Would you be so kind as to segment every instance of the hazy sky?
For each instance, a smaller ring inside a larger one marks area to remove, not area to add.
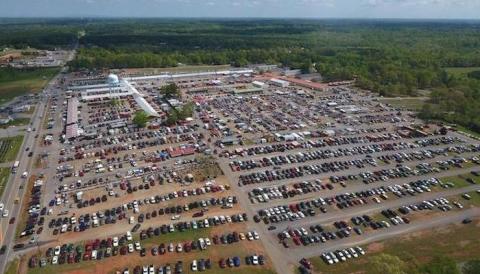
[[[122,17],[277,17],[342,18],[441,18],[480,19],[480,0],[0,0],[0,17],[44,17],[99,16]]]

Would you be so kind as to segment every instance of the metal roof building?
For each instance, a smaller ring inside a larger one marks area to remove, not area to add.
[[[67,126],[78,122],[78,100],[75,98],[71,98],[68,100],[67,113],[67,120],[66,124]]]

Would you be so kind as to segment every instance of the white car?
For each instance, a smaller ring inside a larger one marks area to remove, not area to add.
[[[132,243],[129,243],[128,246],[128,252],[131,253],[134,251],[134,247]]]
[[[259,264],[258,257],[257,255],[253,255],[252,258],[252,264],[254,265],[258,265]]]
[[[195,260],[193,260],[191,266],[191,270],[193,271],[197,271],[198,270],[197,261]]]
[[[132,235],[130,231],[127,231],[126,233],[126,237],[128,241],[131,241],[133,239]]]
[[[118,241],[118,237],[113,237],[113,246],[116,247],[118,246],[119,242]]]
[[[141,247],[140,242],[136,241],[138,242],[135,242],[135,249],[138,251],[142,250],[141,249]]]
[[[0,210],[1,212],[4,208],[4,204],[2,203],[0,203]]]
[[[4,209],[2,216],[4,217],[8,217],[9,213],[8,209]]]
[[[356,251],[362,255],[365,255],[365,251],[359,246],[358,246],[354,248],[356,249]]]
[[[61,250],[60,246],[56,246],[54,249],[54,255],[58,256],[60,253],[60,248]]]
[[[53,256],[52,261],[52,263],[53,265],[58,264],[58,256]]]

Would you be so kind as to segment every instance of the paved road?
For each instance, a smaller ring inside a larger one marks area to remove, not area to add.
[[[21,214],[21,206],[26,195],[25,196],[26,179],[22,179],[21,176],[24,171],[31,171],[34,157],[28,157],[28,152],[24,151],[27,147],[31,148],[35,156],[38,152],[35,143],[38,139],[33,138],[37,134],[41,135],[42,127],[42,122],[47,110],[46,107],[48,98],[45,94],[50,92],[60,76],[56,75],[49,83],[44,90],[44,94],[35,109],[31,123],[36,130],[31,132],[25,132],[25,137],[18,156],[17,159],[20,163],[17,173],[12,175],[9,180],[5,189],[2,199],[5,205],[5,208],[10,211],[10,217],[8,218],[4,218],[0,221],[1,235],[1,239],[2,245],[6,245],[7,249],[4,255],[0,256],[0,273],[4,273],[7,262],[11,259],[12,249],[15,237],[15,233]],[[8,223],[11,216],[17,219],[15,223],[11,225]],[[14,203],[17,196],[19,200],[18,204]]]

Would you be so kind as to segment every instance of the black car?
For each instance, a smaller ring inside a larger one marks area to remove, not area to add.
[[[3,255],[5,253],[6,249],[6,245],[3,245],[0,249],[0,255]]]
[[[468,224],[472,222],[473,221],[469,218],[467,218],[463,220],[462,223],[464,224]]]

